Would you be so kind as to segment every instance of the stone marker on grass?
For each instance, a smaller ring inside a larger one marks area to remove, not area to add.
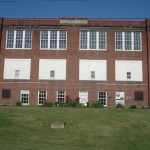
[[[62,121],[56,121],[51,123],[51,128],[65,128],[65,126],[66,122]]]

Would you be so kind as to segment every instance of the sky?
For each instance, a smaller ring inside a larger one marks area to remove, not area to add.
[[[0,17],[7,18],[52,18],[69,17],[78,18],[78,17],[82,18],[101,19],[139,19],[150,18],[150,0],[0,0]]]

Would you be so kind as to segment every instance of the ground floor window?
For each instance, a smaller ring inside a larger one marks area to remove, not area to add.
[[[20,95],[20,100],[22,104],[27,105],[29,104],[29,90],[21,90]]]
[[[57,102],[60,103],[65,102],[66,92],[67,91],[57,91]]]
[[[98,99],[102,104],[103,106],[107,106],[107,92],[101,91],[103,92],[98,92]]]
[[[7,98],[5,99],[11,98],[11,90],[9,89],[2,89],[2,98]]]
[[[143,101],[143,92],[141,91],[138,91],[134,92],[135,101]]]
[[[45,90],[39,90],[38,93],[38,104],[41,105],[43,104],[46,99],[47,101],[47,91]]]

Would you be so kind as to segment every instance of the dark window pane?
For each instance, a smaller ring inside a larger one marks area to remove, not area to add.
[[[143,101],[143,92],[135,92],[135,101]]]
[[[2,98],[11,98],[11,90],[9,89],[2,89]]]

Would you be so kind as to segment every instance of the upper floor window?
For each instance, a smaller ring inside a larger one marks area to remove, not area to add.
[[[85,50],[106,50],[106,32],[104,31],[80,31],[80,49]]]
[[[62,31],[57,31],[53,30],[51,31],[41,31],[41,35],[40,40],[41,44],[40,42],[40,48],[43,49],[55,49],[53,50],[62,49],[66,49],[67,34],[66,31],[60,30]]]
[[[50,70],[50,78],[55,78],[55,70]]]
[[[7,32],[6,47],[8,49],[31,49],[32,41],[31,43],[32,39],[32,31],[28,30],[8,30]]]
[[[20,70],[15,70],[15,78],[19,78]]]
[[[91,71],[91,75],[90,73],[91,77],[91,79],[95,79],[95,75],[96,77],[95,72],[96,71]]]
[[[127,72],[127,79],[131,79],[131,72]]]
[[[115,46],[116,50],[129,51],[137,51],[142,50],[141,45],[142,45],[141,38],[141,32],[123,32],[120,31],[116,32],[115,36],[116,48]]]

